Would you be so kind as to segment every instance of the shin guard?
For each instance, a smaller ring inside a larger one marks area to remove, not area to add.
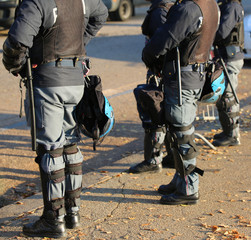
[[[65,197],[66,211],[69,212],[75,212],[79,211],[80,205],[80,196],[82,188],[82,167],[83,157],[80,151],[76,145],[73,145],[69,148],[65,148],[64,151],[64,157],[66,165],[65,171],[66,179],[66,193]]]

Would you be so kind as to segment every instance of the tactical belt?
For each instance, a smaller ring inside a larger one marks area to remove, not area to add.
[[[42,65],[46,66],[61,67],[78,67],[82,68],[82,59],[75,58],[63,59],[60,58],[55,61],[49,62]]]
[[[204,63],[200,63],[202,64],[190,64],[186,66],[181,66],[181,71],[196,72],[205,72],[206,70],[206,64]]]

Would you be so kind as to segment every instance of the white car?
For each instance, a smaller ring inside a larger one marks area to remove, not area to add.
[[[244,45],[245,59],[251,59],[251,0],[242,0],[242,4],[244,9],[244,15],[245,13],[244,20]]]

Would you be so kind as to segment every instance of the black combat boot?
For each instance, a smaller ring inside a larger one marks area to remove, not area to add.
[[[60,217],[55,218],[53,215],[54,214],[50,214],[46,213],[48,214],[43,214],[40,218],[40,219],[33,223],[28,224],[23,226],[23,232],[26,236],[33,237],[40,237],[57,238],[66,237],[66,229],[65,222],[63,217],[58,218]]]
[[[66,226],[68,229],[72,229],[80,227],[80,216],[78,212],[73,212],[71,213],[67,213],[65,217]]]
[[[190,195],[184,195],[176,192],[168,195],[165,195],[161,197],[160,202],[161,204],[170,205],[178,205],[182,204],[187,205],[192,205],[197,204],[197,203],[199,199],[199,194],[197,193]]]
[[[162,163],[162,167],[165,168],[175,168],[174,161],[174,159],[172,153],[169,153],[163,158]]]
[[[213,145],[216,146],[220,147],[221,146],[237,146],[241,144],[240,142],[240,138],[238,137],[234,137],[224,136],[223,138],[219,138],[213,141]]]
[[[215,134],[213,138],[214,139],[219,139],[227,136],[226,135],[224,132],[220,132],[222,133]]]
[[[158,190],[158,193],[165,195],[167,195],[175,192],[177,189],[175,185],[174,183],[173,185],[172,181],[170,184],[165,185],[161,185]]]
[[[66,227],[64,217],[65,215],[64,198],[59,198],[55,200],[49,200],[48,193],[48,184],[52,184],[49,175],[42,169],[41,164],[41,160],[43,156],[38,156],[35,161],[39,164],[41,183],[43,199],[44,206],[44,210],[42,215],[39,220],[33,223],[28,224],[23,227],[23,233],[28,236],[33,237],[37,237],[60,238],[66,236]],[[62,179],[64,179],[64,168],[62,172]]]
[[[173,193],[177,190],[177,173],[176,173],[173,178],[171,182],[169,184],[165,185],[161,185],[158,190],[158,193],[165,195],[167,195]]]
[[[161,162],[160,164],[152,164],[146,161],[144,161],[136,165],[131,167],[128,171],[129,173],[133,173],[137,174],[147,172],[161,172],[162,170],[162,166]]]

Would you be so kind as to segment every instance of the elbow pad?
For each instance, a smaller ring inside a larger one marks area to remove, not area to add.
[[[24,46],[17,42],[15,43],[8,37],[5,41],[3,45],[3,58],[2,60],[3,64],[8,71],[14,74],[16,74],[20,72],[24,65],[26,61],[27,51],[27,47]]]

